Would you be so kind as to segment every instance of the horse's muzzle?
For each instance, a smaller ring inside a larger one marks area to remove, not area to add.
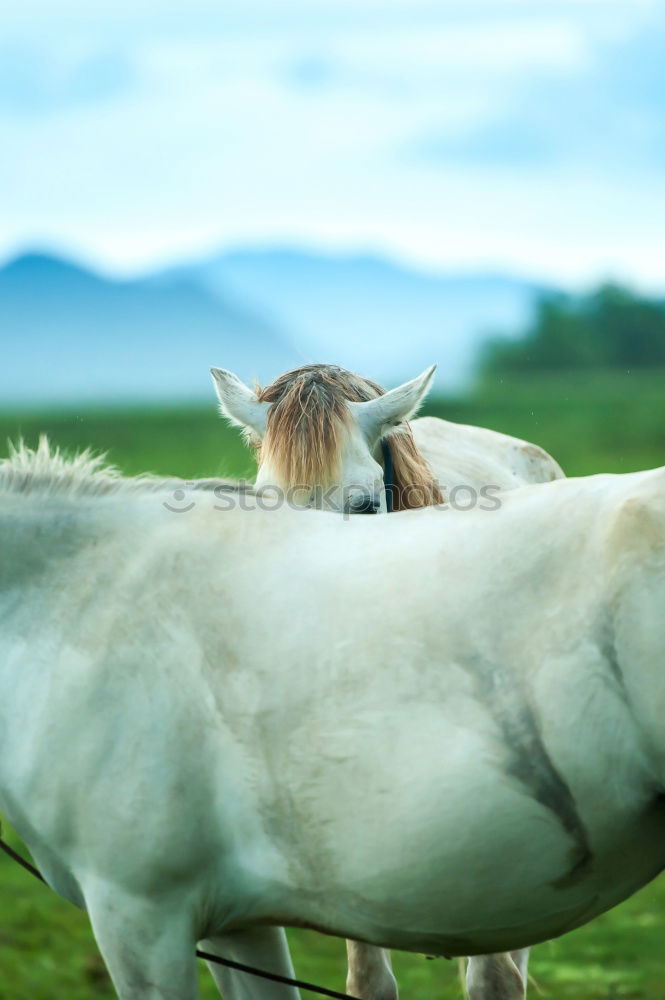
[[[349,500],[347,504],[347,512],[350,514],[376,514],[380,508],[380,500],[369,494],[360,494]]]

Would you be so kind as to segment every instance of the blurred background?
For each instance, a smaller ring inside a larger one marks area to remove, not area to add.
[[[569,474],[633,470],[665,463],[665,57],[665,8],[655,0],[280,0],[102,2],[25,0],[0,13],[0,454],[21,435],[31,444],[42,430],[67,449],[92,445],[129,473],[149,470],[183,476],[252,475],[251,456],[217,415],[208,369],[213,364],[265,382],[289,368],[311,361],[335,362],[391,386],[438,362],[438,380],[427,412],[525,437],[548,448]],[[110,988],[83,917],[4,861],[0,859],[0,1000],[109,997]],[[658,882],[590,927],[535,950],[533,994],[560,998],[662,998],[665,982],[662,942],[663,887]],[[398,958],[403,997],[460,996],[456,964]],[[297,972],[342,987],[343,947],[313,935],[295,934]]]

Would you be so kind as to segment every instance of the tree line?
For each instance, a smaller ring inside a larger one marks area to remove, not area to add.
[[[641,296],[618,284],[605,284],[590,294],[575,296],[551,292],[542,296],[537,304],[533,320],[523,336],[516,340],[493,338],[486,346],[480,358],[480,372],[488,375],[570,370],[597,369],[632,370],[665,365],[665,302]]]

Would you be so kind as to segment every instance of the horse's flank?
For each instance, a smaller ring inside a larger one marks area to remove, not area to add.
[[[385,390],[374,382],[333,365],[311,364],[286,373],[258,393],[259,402],[271,403],[265,437],[257,446],[260,450],[259,464],[265,460],[277,471],[285,488],[312,483],[326,487],[339,480],[342,448],[349,423],[348,402],[366,402],[384,394]],[[393,459],[395,482],[395,510],[403,510],[443,503],[443,497],[432,472],[417,447],[409,424],[405,422],[390,432],[390,446]]]

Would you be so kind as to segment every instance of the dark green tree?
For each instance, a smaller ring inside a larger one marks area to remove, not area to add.
[[[640,296],[617,284],[606,284],[588,295],[576,296],[549,294],[542,297],[537,305],[533,322],[523,338],[516,340],[494,339],[488,343],[481,357],[480,368],[484,374],[503,374],[600,368],[611,369],[631,369],[665,365],[665,303]]]

